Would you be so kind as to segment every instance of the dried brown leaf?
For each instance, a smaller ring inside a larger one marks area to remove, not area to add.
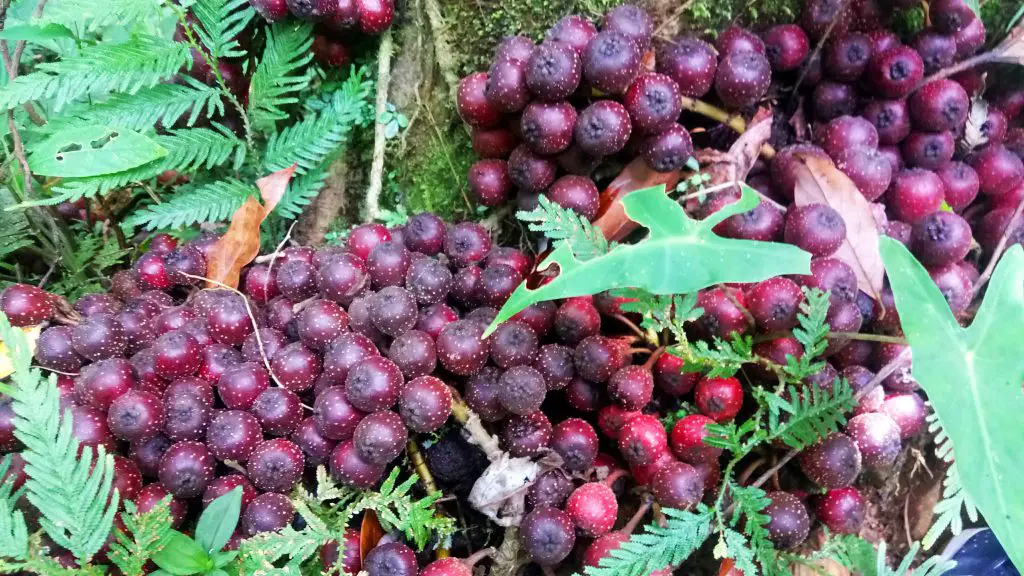
[[[757,160],[762,148],[771,136],[773,118],[763,109],[756,115],[754,120],[744,133],[743,132],[726,153],[711,149],[700,150],[696,156],[704,171],[710,176],[709,187],[730,182],[740,182],[744,181]]]
[[[802,155],[797,167],[797,181],[795,189],[794,200],[797,206],[820,203],[830,206],[842,216],[846,226],[847,236],[834,257],[850,265],[855,273],[861,290],[879,300],[884,280],[884,267],[879,250],[879,238],[881,231],[874,215],[872,206],[847,176],[837,169],[830,160]]]
[[[1024,65],[1024,19],[1011,30],[1007,36],[993,51],[995,61]]]
[[[667,191],[673,189],[679,180],[679,171],[660,173],[651,169],[642,158],[638,157],[628,164],[601,194],[598,216],[593,222],[596,227],[601,230],[609,241],[620,241],[639,226],[626,216],[621,200],[625,195],[631,192],[664,184]]]
[[[260,244],[260,226],[283,196],[297,166],[294,165],[257,180],[256,184],[262,199],[262,204],[254,197],[249,197],[233,215],[227,232],[219,238],[207,260],[207,278],[216,282],[209,282],[209,286],[216,286],[218,282],[236,289],[239,282],[241,269],[258,255]]]

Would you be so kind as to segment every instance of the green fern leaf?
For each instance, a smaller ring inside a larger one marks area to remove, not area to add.
[[[182,67],[190,64],[191,60],[188,46],[152,36],[134,36],[124,43],[101,43],[83,48],[77,55],[64,58],[58,61],[38,64],[35,72],[17,78],[0,91],[0,109],[10,109],[30,100],[51,99],[55,110],[59,110],[69,103],[90,93],[119,92],[133,94],[144,88],[152,86],[176,74]]]
[[[17,509],[16,505],[24,490],[13,490],[14,478],[8,478],[0,484],[0,558],[23,560],[29,555],[29,536],[23,513]],[[0,462],[0,478],[4,478],[12,463],[12,455],[5,455]]]
[[[768,440],[779,439],[792,449],[802,449],[815,443],[836,431],[846,423],[845,414],[856,406],[853,390],[845,379],[840,378],[834,382],[831,390],[822,389],[817,384],[799,389],[793,385],[788,390],[791,401],[779,399],[769,403],[770,420]],[[786,414],[774,413],[779,409]]]
[[[125,26],[143,22],[156,23],[168,13],[165,3],[159,0],[105,0],[101,3],[94,0],[58,0],[49,2],[39,21],[41,23],[57,23],[62,24],[74,30],[92,31],[109,26]]]
[[[251,196],[258,192],[253,185],[231,179],[190,187],[180,187],[168,201],[158,204],[153,204],[132,214],[125,222],[126,227],[142,226],[150,230],[165,228],[182,228],[199,223],[225,221]]]
[[[931,548],[947,530],[955,536],[963,530],[963,515],[966,514],[972,523],[978,521],[978,511],[964,488],[962,484],[955,460],[950,464],[943,482],[943,490],[942,499],[934,506],[935,519],[933,524],[923,538],[922,543],[925,548]]]
[[[186,75],[183,79],[186,84],[161,84],[143,89],[132,95],[114,94],[107,100],[86,105],[69,111],[67,115],[45,126],[47,132],[55,132],[76,122],[142,131],[154,128],[159,124],[164,127],[170,127],[184,117],[187,126],[192,126],[202,113],[211,118],[224,114],[224,107],[219,89],[202,83]]]
[[[312,58],[312,27],[305,23],[291,21],[268,26],[266,45],[262,56],[251,79],[248,108],[252,125],[258,130],[268,130],[273,128],[274,123],[288,117],[283,107],[299,102],[296,95],[308,86],[313,76],[308,66]]]
[[[266,172],[275,172],[297,164],[297,173],[301,175],[319,168],[328,156],[335,153],[346,142],[353,127],[367,118],[369,93],[360,73],[356,73],[349,78],[341,89],[332,95],[331,105],[286,128],[279,133],[272,135],[267,144],[263,163]]]
[[[25,213],[17,211],[8,211],[7,208],[15,204],[14,199],[9,189],[0,186],[0,260],[22,248],[35,244]]]
[[[665,528],[655,524],[647,525],[643,533],[633,535],[609,556],[602,559],[598,567],[588,566],[583,573],[589,576],[645,576],[663,568],[678,566],[708,539],[710,532],[711,512],[705,505],[699,505],[696,512],[683,511],[671,509],[662,509],[667,521]]]
[[[12,406],[15,416],[15,435],[25,447],[22,453],[28,477],[26,488],[28,499],[40,513],[40,525],[56,544],[70,551],[83,566],[105,543],[118,508],[119,498],[115,490],[112,494],[113,458],[100,446],[95,461],[91,447],[82,447],[72,433],[71,411],[60,414],[60,398],[55,377],[44,379],[38,369],[31,368],[32,355],[25,335],[11,326],[6,316],[0,313],[0,336],[8,346],[14,370],[13,379],[15,385],[10,392],[14,400]]]
[[[170,506],[171,496],[167,496],[147,511],[140,514],[132,502],[125,502],[125,512],[120,515],[126,530],[117,530],[115,542],[111,544],[109,557],[125,576],[142,576],[145,565],[154,555],[165,547],[173,532]]]
[[[243,57],[246,53],[239,45],[237,38],[256,14],[248,0],[198,0],[189,8],[199,25],[192,27],[196,35],[214,59]]]
[[[275,532],[264,532],[243,541],[240,550],[243,574],[254,575],[261,574],[265,575],[298,574],[298,568],[307,559],[313,556],[323,544],[334,538],[331,533],[316,530],[309,526],[299,532],[289,525],[283,529]],[[284,567],[277,566],[285,559],[287,559]]]
[[[574,210],[567,209],[547,199],[545,195],[539,195],[538,200],[538,207],[531,211],[518,211],[516,217],[520,220],[526,222],[531,231],[540,232],[557,243],[566,243],[578,261],[585,261],[607,253],[610,247],[603,233]]]
[[[311,203],[323,188],[327,174],[321,167],[293,179],[289,184],[285,193],[274,210],[275,214],[287,219],[295,219],[301,212],[303,207]]]
[[[826,528],[826,540],[819,549],[804,559],[812,564],[824,560],[831,560],[836,562],[854,573],[869,576],[875,574],[877,567],[878,554],[871,543],[858,536],[849,534],[829,534]]]

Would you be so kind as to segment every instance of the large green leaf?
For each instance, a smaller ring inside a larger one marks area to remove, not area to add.
[[[641,288],[653,294],[677,294],[690,293],[716,284],[733,282],[744,283],[760,281],[773,276],[791,274],[809,274],[810,254],[790,245],[723,238],[714,234],[712,228],[727,217],[748,211],[758,204],[757,193],[744,184],[741,199],[701,221],[692,220],[678,203],[666,196],[664,186],[638,190],[624,197],[622,203],[628,217],[649,230],[648,238],[635,244],[617,246],[604,255],[581,262],[577,260],[567,244],[560,244],[537,268],[542,270],[557,264],[559,275],[546,285],[533,289],[521,284],[500,311],[488,330],[488,335],[500,324],[528,306],[537,302],[598,293],[609,289],[630,287]]]
[[[90,177],[116,173],[132,169],[167,155],[167,150],[146,136],[132,130],[96,125],[88,125],[61,131],[32,147],[30,161],[32,172],[41,175],[63,177]]]
[[[1024,445],[1021,441],[1021,416],[1024,412],[1024,353],[1024,249],[1016,245],[1006,252],[996,269],[975,319],[968,328],[962,328],[952,314],[946,301],[924,268],[903,245],[892,239],[882,238],[881,249],[903,327],[913,353],[913,374],[924,390],[953,446],[963,485],[1018,569],[1024,570],[1024,492],[1017,485],[1024,476]]]

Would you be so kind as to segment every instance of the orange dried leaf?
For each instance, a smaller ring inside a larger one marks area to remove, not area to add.
[[[374,511],[367,509],[364,513],[360,529],[360,560],[365,560],[366,555],[378,544],[385,534],[385,533]]]
[[[263,203],[253,197],[248,198],[234,214],[227,232],[217,240],[207,261],[207,278],[215,282],[209,282],[210,287],[216,285],[215,281],[237,289],[241,270],[258,255],[260,244],[260,226],[283,196],[296,169],[295,165],[257,180],[256,184],[261,196]]]
[[[598,216],[592,223],[601,230],[609,241],[620,241],[638,226],[626,216],[621,200],[625,195],[631,192],[664,184],[667,190],[672,190],[679,181],[679,171],[660,173],[653,170],[640,158],[636,158],[626,166],[601,194]]]
[[[845,240],[833,257],[843,261],[853,268],[861,290],[879,300],[883,285],[885,271],[879,248],[880,229],[871,204],[859,191],[852,181],[836,167],[830,160],[802,155],[798,164],[794,201],[797,206],[818,203],[829,205],[841,215],[845,223],[847,234]]]

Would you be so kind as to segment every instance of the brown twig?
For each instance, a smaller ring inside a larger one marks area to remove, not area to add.
[[[625,315],[621,314],[614,314],[610,316],[627,326],[633,333],[642,338],[647,339],[647,334],[639,327],[635,323],[628,319]]]
[[[717,121],[727,126],[736,132],[741,134],[745,132],[747,128],[747,123],[742,117],[700,100],[684,96],[681,98],[683,109],[696,113]],[[760,153],[765,159],[770,160],[775,157],[776,151],[771,145],[766,143],[761,148]]]
[[[861,389],[854,395],[854,399],[858,401],[878,386],[889,376],[902,366],[904,361],[910,354],[910,348],[906,348],[895,358],[878,371],[874,377],[865,387]],[[753,487],[760,487],[794,458],[800,454],[802,450],[796,449],[792,449],[776,464],[757,478],[752,484]]]
[[[1007,247],[1008,241],[1016,226],[1024,209],[1024,196],[1018,203],[1007,225],[996,246],[990,259],[975,285],[973,289],[972,299],[976,297],[982,287],[989,281],[1000,258]]]
[[[670,25],[675,24],[683,15],[693,2],[695,0],[685,0],[678,8],[678,9],[656,28],[653,34],[654,37],[660,37]]]
[[[27,40],[21,40],[16,43],[13,55],[9,52],[9,47],[7,41],[0,41],[0,54],[2,54],[4,64],[8,74],[9,80],[14,80],[18,75],[18,66],[27,44]],[[24,102],[22,106],[33,123],[38,126],[43,126],[46,122],[39,114],[31,102]],[[6,14],[10,3],[9,0],[4,2],[0,8],[0,30],[3,30],[6,19]],[[33,18],[37,19],[41,16],[46,4],[48,0],[40,0],[33,13]]]
[[[944,68],[922,80],[918,85],[914,87],[912,93],[915,92],[925,85],[931,82],[949,77],[966,70],[998,60],[996,52],[985,52],[964,60],[952,66]]]
[[[120,222],[104,198],[102,194],[97,194],[95,198],[104,212],[111,226],[120,249],[125,250],[129,248],[129,245],[122,229],[121,230]]]
[[[739,310],[743,316],[749,327],[753,327],[756,325],[756,321],[748,309],[742,304],[738,300],[730,287],[722,285],[721,288],[723,293],[733,306]]]
[[[844,19],[837,17],[832,20],[821,39],[817,43],[813,52],[806,58],[805,63],[808,63],[817,57],[819,57],[822,50],[837,24]],[[796,93],[806,76],[809,66],[805,65],[801,71],[792,89],[792,93]],[[845,11],[850,0],[845,0],[839,8],[840,12]]]
[[[178,272],[184,276],[193,279],[205,281],[218,287],[217,289],[226,289],[236,294],[241,297],[254,330],[255,336],[264,365],[273,381],[279,387],[284,387],[277,378],[272,369],[269,360],[266,355],[263,342],[260,333],[260,328],[250,305],[249,300],[245,295],[235,288],[218,281],[202,276],[188,274],[183,272]],[[214,288],[207,288],[203,290],[210,290]]]
[[[766,458],[761,457],[751,462],[737,477],[737,481],[740,486],[744,485],[751,475],[766,462]]]

